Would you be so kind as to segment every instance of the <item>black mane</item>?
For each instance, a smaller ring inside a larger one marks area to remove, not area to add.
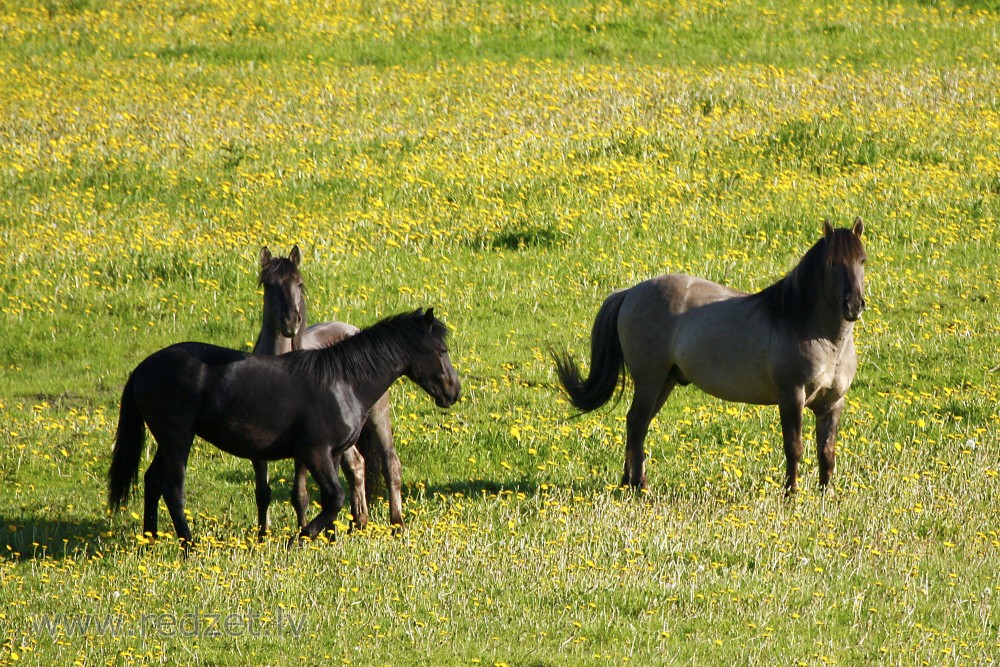
[[[766,309],[775,324],[783,323],[800,331],[810,320],[822,286],[823,267],[859,261],[865,257],[863,246],[855,233],[848,229],[835,229],[831,235],[820,238],[805,254],[796,267],[780,280],[750,297]]]
[[[380,375],[406,364],[416,352],[435,342],[443,344],[448,332],[446,325],[436,318],[429,319],[423,309],[390,316],[337,343],[323,349],[294,351],[279,357],[281,361],[288,364],[293,371],[304,375],[314,382],[323,385],[342,379],[352,379],[361,376]]]

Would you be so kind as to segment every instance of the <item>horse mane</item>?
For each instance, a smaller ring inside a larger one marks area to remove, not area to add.
[[[423,308],[412,311],[389,316],[335,344],[316,350],[298,350],[278,357],[296,373],[304,375],[317,384],[325,385],[337,380],[377,376],[396,369],[411,360],[415,352],[425,347],[432,341],[444,341],[449,333],[446,325],[432,315],[429,319]]]
[[[781,279],[750,297],[767,310],[774,324],[783,323],[799,331],[811,320],[822,284],[824,267],[861,261],[866,256],[863,247],[857,235],[848,229],[835,229],[833,233],[822,237],[808,250],[797,265]]]

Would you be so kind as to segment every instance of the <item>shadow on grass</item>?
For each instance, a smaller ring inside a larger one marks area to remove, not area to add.
[[[439,495],[446,497],[460,495],[467,498],[473,499],[485,496],[495,496],[505,493],[532,495],[538,491],[538,484],[533,480],[523,478],[519,481],[503,482],[480,479],[457,481],[435,484],[426,482],[422,484],[418,483],[403,483],[403,497],[416,499],[429,498]]]
[[[74,519],[62,520],[30,518],[23,516],[0,516],[0,558],[17,561],[41,560],[46,559],[61,560],[67,558],[88,558],[103,550],[100,533],[108,531],[107,523],[90,519]]]
[[[432,499],[435,495],[452,496],[460,494],[468,498],[478,498],[484,496],[494,496],[504,493],[523,493],[527,495],[535,494],[539,490],[537,482],[526,478],[516,481],[501,482],[485,479],[474,479],[440,483],[403,481],[402,494],[404,498],[419,499],[424,497]],[[270,483],[272,491],[272,503],[289,502],[292,483],[291,474],[287,479],[281,475],[273,474]],[[219,478],[245,489],[247,484],[251,485],[249,492],[252,500],[253,473],[248,469],[245,473],[241,471],[226,471]],[[311,498],[316,498],[318,492],[310,475],[308,481]],[[384,482],[377,491],[377,496],[385,497]]]

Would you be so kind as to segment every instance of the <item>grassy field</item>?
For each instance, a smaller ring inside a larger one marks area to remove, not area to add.
[[[150,7],[112,0],[0,2],[0,665],[268,664],[445,665],[979,665],[1000,663],[1000,66],[1000,6],[995,2],[609,2],[527,4],[517,0],[289,3],[272,0],[165,0]],[[302,247],[311,319],[367,324],[396,311],[432,305],[453,329],[452,356],[464,382],[464,399],[444,413],[408,381],[393,387],[393,420],[404,473],[407,532],[391,536],[384,501],[376,502],[371,529],[291,551],[290,463],[275,466],[274,536],[256,544],[251,465],[198,442],[189,463],[187,505],[198,548],[185,560],[171,538],[143,546],[139,503],[117,516],[105,511],[105,480],[122,384],[141,358],[169,343],[192,339],[249,349],[260,326],[255,260],[262,244],[285,254],[294,242]],[[593,316],[607,292],[665,272],[688,272],[752,291],[781,277],[818,237],[823,218],[845,226],[859,214],[866,222],[868,312],[855,330],[861,362],[842,425],[833,493],[818,493],[810,416],[800,495],[785,501],[778,409],[725,404],[691,389],[676,391],[650,431],[649,493],[620,491],[625,404],[577,418],[556,388],[549,346],[585,355]]]

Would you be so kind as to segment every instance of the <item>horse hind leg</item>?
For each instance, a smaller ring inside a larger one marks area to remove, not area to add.
[[[395,449],[390,441],[388,450],[386,450],[383,463],[385,479],[389,482],[388,495],[390,522],[396,533],[404,528],[401,493],[401,464]]]
[[[309,498],[307,484],[307,469],[303,462],[295,460],[295,469],[290,500],[297,517],[297,525],[300,531],[307,525],[306,513],[309,502]]]
[[[362,438],[367,437],[366,457],[372,456],[380,460],[382,473],[387,487],[386,492],[388,498],[390,523],[398,533],[404,526],[401,492],[401,462],[394,447],[388,400],[384,395],[371,412],[363,430]],[[369,483],[366,492],[371,497],[376,484]]]
[[[177,535],[186,550],[194,541],[184,512],[185,500],[185,476],[187,456],[193,436],[183,449],[176,449],[162,461],[162,494]]]
[[[272,496],[269,480],[268,467],[267,461],[261,460],[254,460],[253,465],[255,477],[255,495],[258,517],[258,540],[263,541],[270,529],[269,512],[269,507]]]
[[[342,454],[341,465],[351,490],[351,510],[353,518],[353,526],[358,529],[364,529],[367,525],[369,517],[366,497],[365,470],[365,459],[361,455],[356,447],[352,446]]]
[[[150,430],[157,443],[157,451],[144,477],[144,533],[154,540],[158,533],[158,502],[161,496],[166,505],[177,535],[186,548],[192,541],[192,536],[184,514],[184,481],[186,464],[194,436],[190,431],[164,428],[158,425],[150,425]]]
[[[636,381],[633,400],[626,417],[626,450],[622,486],[629,486],[635,489],[647,489],[647,482],[645,468],[645,453],[644,444],[651,421],[662,407],[678,382],[671,372],[663,381]]]
[[[155,422],[148,425],[151,432],[157,443],[157,451],[146,475],[144,531],[156,536],[157,514],[158,499],[161,495],[166,505],[177,535],[186,550],[192,543],[192,535],[184,513],[184,482],[186,465],[195,434],[184,424]]]

